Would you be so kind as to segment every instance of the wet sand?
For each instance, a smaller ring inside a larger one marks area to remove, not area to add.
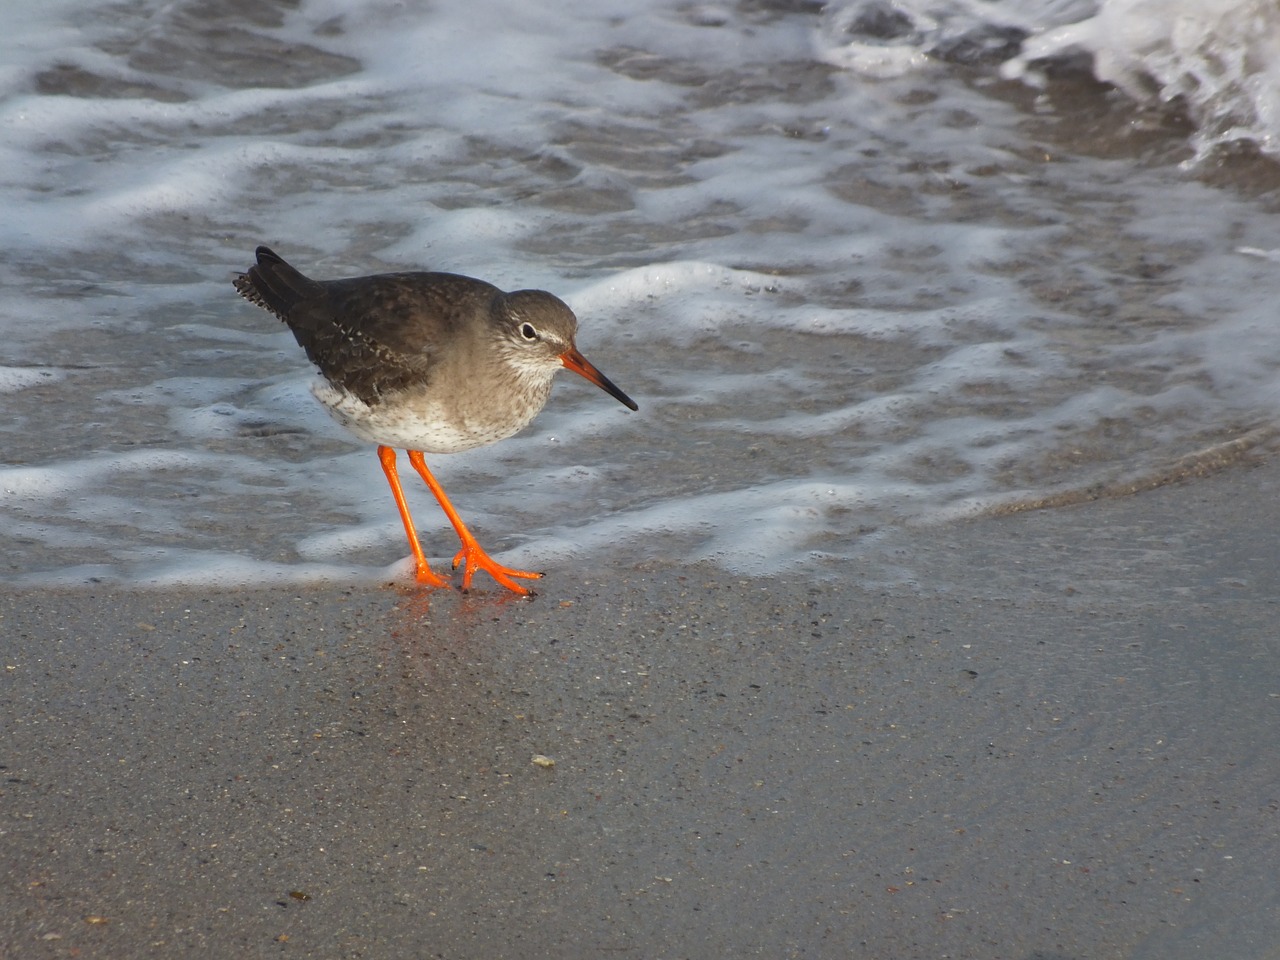
[[[827,579],[742,579],[704,567],[552,569],[537,600],[357,587],[218,592],[12,591],[0,593],[3,791],[0,795],[0,955],[18,958],[167,956],[441,958],[642,957],[1088,958],[1280,957],[1280,750],[1280,550],[1280,466],[1271,461],[1129,497],[913,531],[903,559],[921,575],[917,587],[865,588],[872,572],[852,563]]]

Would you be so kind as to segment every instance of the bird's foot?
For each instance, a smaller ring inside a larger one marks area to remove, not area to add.
[[[418,559],[415,564],[415,579],[417,583],[429,586],[438,587],[449,586],[449,581],[445,578],[440,576],[431,570],[425,559]]]
[[[477,570],[483,570],[491,575],[497,583],[522,596],[532,596],[534,592],[511,578],[515,577],[526,579],[541,579],[544,573],[512,569],[498,563],[490,557],[475,540],[468,542],[464,540],[462,549],[455,555],[452,564],[454,571],[463,566],[463,575],[462,590],[470,589],[472,577]]]

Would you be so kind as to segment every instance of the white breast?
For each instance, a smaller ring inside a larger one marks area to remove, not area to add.
[[[526,404],[506,407],[501,416],[495,416],[494,407],[479,398],[450,398],[447,411],[442,403],[415,396],[370,406],[355,396],[321,379],[312,387],[312,392],[334,419],[359,438],[372,443],[428,453],[455,453],[490,444],[509,437],[525,427],[541,409],[546,400],[546,394]]]

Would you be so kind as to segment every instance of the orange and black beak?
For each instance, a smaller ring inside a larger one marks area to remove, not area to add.
[[[573,345],[559,356],[564,366],[596,385],[633,411],[638,410],[638,405],[587,360]]]

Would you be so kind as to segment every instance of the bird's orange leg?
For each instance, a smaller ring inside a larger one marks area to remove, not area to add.
[[[446,586],[449,582],[431,571],[420,544],[403,492],[396,465],[397,454],[393,448],[380,445],[378,451],[380,461],[396,502],[416,564],[416,582],[437,586]]]
[[[463,589],[469,589],[472,577],[477,569],[484,569],[501,585],[520,595],[530,595],[532,591],[510,578],[539,579],[543,573],[518,570],[505,567],[493,560],[483,549],[467,528],[447,497],[442,487],[427,468],[422,451],[406,450],[409,460],[436,497],[462,542],[462,548],[453,559],[454,570],[463,565]]]

